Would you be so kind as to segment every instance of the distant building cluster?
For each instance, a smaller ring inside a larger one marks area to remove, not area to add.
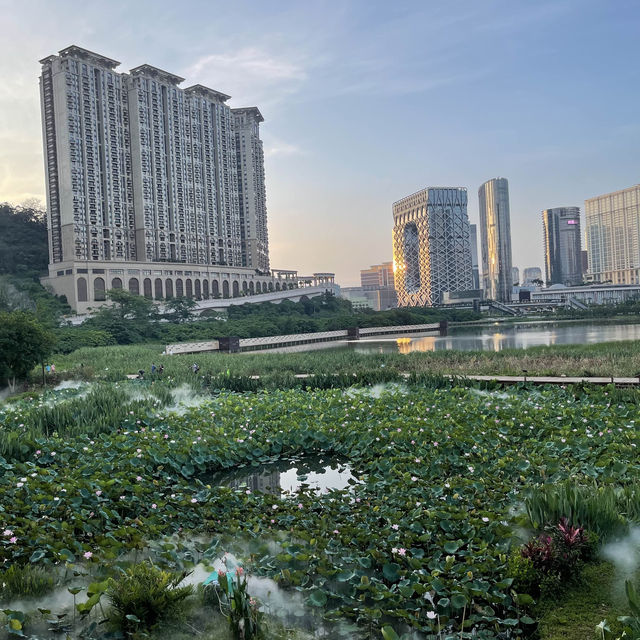
[[[392,236],[395,282],[399,306],[429,306],[478,299],[477,290],[482,288],[481,297],[500,303],[533,299],[532,292],[542,287],[575,287],[588,281],[601,284],[630,285],[640,284],[640,185],[587,200],[585,204],[586,224],[586,250],[583,250],[579,207],[561,207],[546,209],[541,213],[545,261],[544,272],[538,267],[524,267],[521,279],[519,267],[512,265],[509,188],[506,178],[493,178],[479,188],[479,231],[482,267],[479,271],[476,225],[469,225],[466,208],[466,188],[428,188],[393,203],[394,228]],[[594,296],[593,291],[583,296],[588,302],[609,299],[605,294]],[[559,299],[556,294],[550,298],[536,294],[536,300]],[[625,288],[624,296],[632,295]]]
[[[185,275],[196,276],[200,296],[223,295],[224,283],[235,281],[251,282],[253,290],[268,287],[270,274],[263,148],[259,128],[263,118],[257,107],[231,109],[226,103],[230,96],[202,85],[180,88],[182,77],[145,64],[124,73],[116,72],[117,61],[73,45],[41,61],[42,72],[40,80],[45,156],[50,257],[49,283],[78,310],[104,298],[105,289],[123,287],[149,297],[162,298],[186,293]]]
[[[377,311],[392,309],[397,307],[397,297],[394,284],[393,262],[386,262],[360,271],[361,287],[341,287],[341,296],[351,301],[352,305],[355,309],[371,309]]]

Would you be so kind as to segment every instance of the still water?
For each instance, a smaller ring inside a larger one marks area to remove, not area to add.
[[[626,340],[640,340],[640,324],[564,324],[534,325],[520,324],[518,325],[496,325],[468,328],[451,329],[448,336],[410,336],[363,339],[346,343],[347,347],[359,353],[408,353],[416,351],[462,350],[467,351],[500,351],[504,349],[525,349],[530,347],[569,344],[590,344]]]
[[[351,471],[350,466],[341,460],[313,456],[297,460],[285,460],[261,466],[257,469],[249,467],[238,467],[229,471],[221,472],[206,480],[209,484],[228,486],[237,489],[244,488],[253,491],[269,492],[277,494],[284,493],[294,493],[304,486],[318,493],[324,493],[336,489],[345,489],[357,482]]]

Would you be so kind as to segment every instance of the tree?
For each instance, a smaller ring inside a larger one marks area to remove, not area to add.
[[[107,298],[111,301],[112,305],[101,308],[95,315],[84,323],[87,328],[92,328],[107,332],[115,339],[118,344],[130,344],[144,342],[154,335],[155,329],[155,323],[158,318],[158,313],[153,301],[141,296],[136,295],[122,289],[114,289],[107,292]]]
[[[15,391],[17,379],[24,378],[36,364],[43,363],[52,350],[54,343],[54,336],[42,327],[33,314],[23,311],[15,311],[11,312],[0,312],[0,377],[6,379],[11,392]]]
[[[186,297],[170,298],[165,304],[165,307],[167,311],[166,316],[168,320],[178,323],[186,322],[193,319],[193,312],[197,306],[197,303],[194,299]]]
[[[31,276],[46,273],[48,260],[48,248],[47,231],[44,210],[32,202],[25,202],[24,206],[14,207],[6,203],[0,205],[0,273],[7,273]]]

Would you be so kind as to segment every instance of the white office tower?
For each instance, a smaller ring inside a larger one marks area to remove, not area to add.
[[[398,306],[430,306],[443,303],[443,293],[466,291],[473,289],[472,260],[469,223],[467,213],[467,192],[465,188],[428,188],[393,203],[394,224],[393,233],[394,281],[398,299]]]
[[[42,60],[41,89],[51,270],[46,281],[78,311],[105,299],[105,290],[122,287],[153,298],[187,295],[205,298],[226,291],[246,289],[257,275],[268,276],[269,267],[266,222],[264,161],[257,123],[263,119],[256,107],[232,110],[226,103],[230,96],[200,85],[180,89],[183,78],[146,64],[125,73],[115,72],[118,61],[72,46]],[[263,289],[258,280],[250,288]]]
[[[618,284],[640,284],[640,184],[625,189],[585,200],[586,233],[588,257],[588,280],[594,282]]]
[[[487,299],[495,300],[501,302],[510,302],[513,278],[511,244],[508,180],[504,178],[494,178],[484,183],[479,189],[479,202],[480,224],[482,256],[482,268],[484,283],[484,294]]]

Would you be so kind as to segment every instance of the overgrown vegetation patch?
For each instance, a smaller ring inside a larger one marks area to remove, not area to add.
[[[6,566],[79,567],[97,580],[105,579],[117,563],[143,557],[152,543],[174,535],[156,558],[167,570],[187,569],[194,538],[209,556],[241,540],[246,572],[272,578],[283,590],[300,591],[309,609],[330,618],[353,621],[364,637],[418,632],[424,636],[498,638],[531,636],[536,626],[531,600],[539,596],[514,582],[512,561],[526,526],[532,539],[555,521],[532,523],[526,514],[541,509],[540,487],[555,487],[567,480],[594,491],[627,496],[615,526],[627,526],[638,514],[638,467],[635,393],[609,389],[553,389],[495,392],[463,387],[429,388],[416,384],[351,390],[283,390],[192,396],[184,405],[168,409],[171,399],[149,395],[150,401],[132,407],[126,415],[114,408],[112,427],[83,434],[69,415],[65,435],[35,431],[29,453],[0,458],[2,503],[0,560]],[[355,478],[346,489],[319,493],[303,485],[295,495],[260,491],[247,485],[219,486],[202,481],[210,474],[243,466],[258,473],[273,462],[318,454],[347,461]],[[32,411],[41,416],[38,399],[18,401],[1,419],[22,411],[27,427]],[[562,522],[561,536],[582,540],[579,522]]]

